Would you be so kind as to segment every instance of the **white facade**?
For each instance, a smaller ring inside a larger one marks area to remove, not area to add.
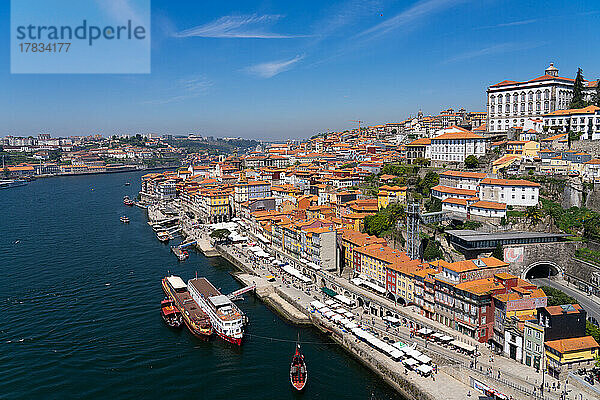
[[[440,135],[431,139],[431,159],[438,164],[453,162],[462,163],[470,154],[479,157],[485,155],[486,149],[486,140],[483,136],[478,135],[459,127],[451,127],[440,131]]]
[[[533,206],[537,206],[539,199],[539,184],[523,180],[510,180],[487,178],[479,184],[479,196],[480,200],[502,203],[512,206],[526,207]]]
[[[491,86],[487,89],[487,128],[489,132],[506,132],[510,127],[523,126],[528,118],[538,118],[545,114],[558,110],[568,109],[572,96],[574,79],[559,77],[557,68],[550,64],[543,75],[537,78],[522,82],[506,80]],[[590,82],[586,91],[587,98],[591,95],[594,82]]]
[[[589,106],[581,109],[576,109],[556,111],[543,116],[544,125],[556,132],[565,132],[569,131],[577,132],[582,134],[581,139],[600,140],[600,108],[593,106]]]

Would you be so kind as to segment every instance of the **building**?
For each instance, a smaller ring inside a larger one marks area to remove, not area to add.
[[[523,333],[524,335],[524,345],[523,350],[524,354],[523,361],[524,365],[530,366],[538,370],[542,367],[542,361],[544,357],[544,328],[534,321],[525,321]]]
[[[402,187],[398,186],[392,186],[384,185],[379,187],[379,191],[377,195],[378,201],[378,209],[380,210],[387,207],[389,204],[398,203],[406,203],[406,193],[408,188],[405,186]]]
[[[485,156],[486,148],[486,138],[460,127],[454,126],[438,131],[439,135],[431,139],[431,160],[436,165],[442,165],[452,163],[464,163],[465,159],[470,155],[477,157]]]
[[[543,307],[538,310],[538,324],[544,328],[545,341],[571,338],[584,336],[586,333],[586,311],[578,304],[569,304],[565,305]]]
[[[517,206],[522,207],[537,206],[539,199],[539,192],[540,184],[524,180],[510,180],[502,179],[486,178],[480,181],[478,195],[481,200],[501,203],[505,203],[509,206]]]
[[[510,155],[517,155],[521,157],[531,158],[536,157],[540,148],[539,143],[534,141],[517,140],[515,141],[508,141],[506,144],[506,153]]]
[[[506,132],[512,127],[523,126],[527,118],[540,118],[544,115],[559,110],[564,110],[568,108],[573,94],[574,79],[558,76],[558,69],[552,64],[544,71],[544,75],[525,81],[505,80],[496,84],[489,86],[487,90],[487,128],[490,133]],[[586,86],[586,97],[590,96],[595,87],[596,82],[588,82]]]
[[[560,380],[564,380],[568,377],[568,373],[574,370],[582,368],[585,369],[593,367],[596,361],[596,356],[598,355],[599,345],[591,335],[571,338],[546,341],[545,346],[547,372],[552,376]]]
[[[461,171],[455,171],[449,170],[443,172],[439,174],[440,181],[440,185],[452,187],[462,189],[466,189],[476,191],[478,187],[480,182],[487,177],[486,173],[473,172]]]
[[[405,145],[405,154],[407,162],[412,164],[418,159],[427,159],[431,158],[431,151],[430,153],[431,145],[431,139],[427,138],[420,138],[409,143]]]
[[[547,129],[556,133],[566,133],[570,131],[582,134],[581,139],[600,140],[600,107],[591,105],[584,108],[576,109],[556,110],[543,116],[544,124]]]

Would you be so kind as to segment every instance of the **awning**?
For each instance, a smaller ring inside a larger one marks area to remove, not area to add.
[[[422,328],[417,331],[418,334],[426,336],[434,332],[430,329],[424,328]]]
[[[331,289],[330,289],[326,287],[322,287],[321,290],[326,294],[332,297],[338,296],[337,295],[337,293]]]
[[[345,318],[352,319],[356,316],[352,313],[350,312],[346,312],[343,314],[347,317]]]
[[[395,350],[394,349],[390,355],[391,358],[397,361],[401,359],[402,358],[404,354],[400,350],[396,349]]]
[[[415,359],[423,364],[429,364],[432,360],[431,358],[424,354],[422,354],[418,357]]]
[[[417,360],[411,358],[407,358],[407,359],[403,361],[403,364],[407,366],[408,367],[413,367],[419,364]]]
[[[440,340],[444,342],[449,342],[454,340],[455,339],[451,336],[446,335],[440,338]]]
[[[398,349],[403,349],[407,347],[407,345],[401,342],[397,342],[392,345],[392,346]]]
[[[427,365],[419,365],[421,366],[417,367],[417,371],[424,375],[427,375],[431,373],[433,369],[431,366]]]
[[[323,308],[318,309],[319,312],[323,314],[325,314],[327,312],[332,311],[331,309],[327,307],[323,307]]]
[[[351,283],[353,283],[353,284],[358,286],[362,284],[362,279],[358,278],[353,278],[352,280],[351,278]]]
[[[289,274],[300,280],[305,283],[308,283],[312,281],[307,277],[303,275],[297,270],[289,266],[283,266],[282,269],[283,270]]]
[[[335,296],[335,299],[348,306],[351,307],[355,305],[355,302],[349,298],[343,295],[339,294]]]
[[[310,306],[314,308],[315,309],[320,309],[326,306],[322,303],[316,300],[310,303]]]
[[[340,307],[340,308],[335,309],[334,311],[339,314],[343,314],[347,311],[345,309]]]
[[[368,281],[362,281],[362,285],[367,287],[373,290],[382,294],[386,293],[386,289],[380,286]]]
[[[383,317],[383,321],[384,320],[391,323],[399,323],[400,321],[400,320],[394,317],[388,316]]]
[[[317,271],[321,270],[321,267],[315,263],[313,262],[308,262],[306,265],[311,268]]]
[[[355,323],[351,321],[350,321],[344,325],[346,329],[351,330],[358,327],[359,326]]]
[[[406,355],[415,359],[418,359],[422,354],[421,352],[415,349],[409,348],[404,348],[403,350]]]
[[[450,342],[450,345],[460,348],[468,352],[473,352],[477,349],[475,347],[465,343],[461,342],[457,340],[452,340],[454,341]]]

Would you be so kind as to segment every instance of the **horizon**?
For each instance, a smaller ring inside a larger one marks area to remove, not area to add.
[[[152,5],[152,72],[146,75],[124,74],[11,74],[7,58],[0,68],[0,83],[5,89],[0,97],[0,117],[5,121],[0,136],[36,136],[40,133],[50,133],[52,137],[87,136],[99,133],[106,137],[125,132],[186,135],[192,132],[201,136],[232,137],[269,141],[308,138],[318,133],[355,129],[357,119],[371,125],[401,121],[422,110],[425,115],[435,115],[448,108],[485,111],[487,86],[505,80],[527,80],[541,75],[551,61],[559,68],[561,76],[574,77],[579,66],[588,81],[599,77],[598,56],[585,45],[596,42],[600,35],[594,28],[599,22],[600,4],[589,1],[565,4],[555,0],[543,8],[518,2],[424,0],[405,3],[382,1],[340,1],[328,6],[315,2],[299,5],[261,3],[255,7],[239,3],[224,5],[174,4],[155,0]],[[0,20],[9,26],[10,13],[7,6],[0,8]],[[127,0],[103,2],[108,7],[128,5]],[[0,49],[9,51],[8,35],[5,31]],[[556,36],[557,31],[570,33]]]

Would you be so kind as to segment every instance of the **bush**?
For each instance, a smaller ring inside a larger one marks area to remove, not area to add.
[[[541,288],[548,297],[548,306],[562,305],[567,304],[572,304],[577,303],[576,299],[569,296],[560,290],[547,286],[541,286]]]

